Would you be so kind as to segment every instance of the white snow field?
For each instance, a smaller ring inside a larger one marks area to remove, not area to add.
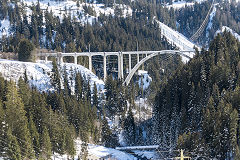
[[[100,156],[111,155],[117,160],[136,160],[138,159],[133,156],[134,155],[130,155],[121,151],[111,148],[107,148],[102,146],[90,144],[88,144],[88,155],[93,155]],[[81,151],[81,144],[82,144],[81,140],[77,139],[75,142],[76,151],[76,155],[74,156],[74,160],[78,160],[78,155],[80,155]],[[53,160],[68,160],[68,155],[64,155],[54,154],[52,157]]]
[[[173,8],[174,9],[178,9],[182,8],[186,6],[193,6],[195,3],[196,2],[197,3],[201,3],[205,1],[208,1],[206,0],[195,0],[195,2],[189,2],[184,1],[186,0],[182,0],[176,1],[174,0],[171,5],[169,4],[166,5],[166,6],[168,9]]]
[[[23,77],[25,70],[30,83],[30,84],[36,87],[41,91],[52,91],[54,90],[52,86],[50,81],[50,77],[52,73],[51,71],[52,69],[52,63],[49,61],[45,63],[44,61],[37,61],[37,63],[27,62],[14,61],[12,60],[0,59],[0,73],[5,79],[10,80],[17,82],[20,77]],[[63,72],[63,71],[66,66],[66,71],[68,75],[69,82],[73,92],[75,84],[74,81],[74,76],[76,72],[81,72],[82,76],[90,80],[90,84],[92,88],[93,87],[95,82],[99,91],[104,89],[104,82],[98,78],[95,74],[83,66],[71,63],[63,63],[59,68],[60,72],[64,73]]]

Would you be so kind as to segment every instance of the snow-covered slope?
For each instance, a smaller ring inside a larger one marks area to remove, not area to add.
[[[226,26],[223,26],[222,29],[217,31],[216,34],[219,33],[224,33],[222,32],[227,31],[230,32],[240,43],[240,35],[234,31],[230,28]]]
[[[18,80],[21,76],[23,77],[25,70],[30,83],[30,84],[37,87],[40,91],[51,91],[54,89],[53,88],[50,81],[52,66],[51,62],[44,63],[44,61],[38,61],[38,63],[26,62],[14,61],[2,59],[0,59],[0,72],[5,79],[10,80],[18,81]],[[99,90],[102,90],[104,87],[104,82],[97,77],[96,75],[86,68],[80,65],[69,63],[65,63],[60,66],[60,72],[63,72],[64,67],[66,67],[66,70],[68,74],[68,78],[70,81],[70,86],[72,87],[72,91],[74,91],[74,88],[73,90],[75,84],[71,77],[75,75],[76,71],[81,72],[82,76],[88,78],[90,81],[91,86],[93,86],[95,82]]]
[[[196,0],[193,2],[187,2],[184,0],[178,0],[180,1],[173,0],[172,4],[167,4],[166,7],[170,9],[171,8],[178,9],[182,8],[186,6],[192,6],[196,3],[194,2],[198,3],[201,3],[205,1],[208,1],[206,0]]]
[[[87,23],[92,23],[94,19],[95,19],[100,16],[100,14],[110,15],[115,15],[114,10],[115,7],[121,9],[123,18],[124,17],[133,15],[132,14],[132,10],[129,6],[121,4],[117,4],[116,3],[114,7],[107,7],[103,4],[93,3],[79,3],[79,5],[77,5],[77,1],[72,0],[58,1],[59,2],[48,0],[41,0],[40,2],[39,0],[40,8],[43,10],[48,10],[49,12],[52,11],[54,15],[59,17],[61,21],[62,18],[63,20],[64,14],[71,15],[73,19],[73,17],[75,17],[77,21],[84,23],[89,22]],[[31,14],[31,10],[29,8],[31,7],[33,3],[37,5],[37,0],[23,0],[23,2],[27,10],[28,15]],[[84,7],[91,7],[95,13],[92,14],[94,15],[88,15],[90,14],[86,13]]]
[[[118,150],[111,148],[107,148],[102,146],[90,144],[88,144],[88,155],[92,155],[99,156],[111,155],[117,160],[136,160],[138,159],[131,155],[130,155]],[[74,160],[78,160],[78,155],[80,155],[81,151],[81,149],[82,141],[78,139],[75,141],[76,155],[74,156]],[[54,154],[54,156],[52,156],[52,159],[57,160],[68,160],[68,156],[66,155],[62,155]]]

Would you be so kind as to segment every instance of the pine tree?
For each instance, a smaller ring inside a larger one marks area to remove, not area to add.
[[[2,104],[1,100],[0,103],[0,156],[4,157],[3,156],[4,150],[5,142],[3,142],[2,138],[4,138],[5,133],[5,129],[6,125],[5,127],[4,122],[5,116]]]
[[[124,127],[123,125],[124,131],[124,138],[127,145],[134,145],[136,137],[136,130],[133,114],[131,108],[130,108],[128,112],[128,116],[126,118],[124,122]]]
[[[98,103],[99,105],[98,98],[98,93],[96,84],[94,82],[93,94],[93,98],[92,96],[93,104],[92,102],[93,106],[94,106],[98,108]]]
[[[41,136],[41,151],[42,149],[40,156],[41,157],[44,159],[50,159],[51,155],[52,155],[51,151],[52,147],[51,148],[51,143],[48,131],[46,127],[44,127],[43,130],[43,132]]]
[[[6,143],[7,141],[6,156],[11,160],[22,160],[21,152],[19,144],[16,137],[13,135],[12,134],[11,129],[8,129],[7,134]],[[24,149],[22,147],[23,152],[22,150],[22,154],[25,150],[25,147]]]
[[[109,147],[111,146],[111,136],[112,134],[108,124],[108,122],[105,116],[104,115],[102,122],[102,132],[101,130],[102,143],[104,146]]]
[[[56,63],[56,62],[55,58],[52,62],[52,68],[51,83],[52,85],[56,92],[57,91],[59,93],[61,89],[61,87],[60,74],[58,68],[58,67]]]
[[[83,82],[82,78],[81,73],[77,72],[79,73],[76,73],[75,82],[75,94],[78,100],[80,100],[82,97],[83,91],[82,90]]]
[[[36,157],[38,157],[40,153],[40,145],[39,140],[40,142],[39,135],[39,134],[35,125],[32,119],[32,116],[30,115],[28,126],[30,133],[33,145],[33,147],[35,151]]]
[[[22,39],[24,40],[21,40],[19,44],[18,55],[18,59],[21,61],[31,61],[32,59],[33,54],[32,56],[31,54],[32,50],[33,52],[34,47],[32,43],[28,40],[26,39]]]
[[[30,134],[27,126],[28,122],[26,117],[26,113],[24,110],[24,106],[20,97],[17,91],[17,89],[14,83],[13,82],[9,82],[7,87],[7,91],[6,100],[4,103],[6,108],[6,122],[11,130],[12,130],[12,135],[17,137],[19,141],[19,145],[21,149],[22,157],[30,158],[34,158],[34,154],[33,150],[32,145]],[[17,122],[16,120],[17,118]]]

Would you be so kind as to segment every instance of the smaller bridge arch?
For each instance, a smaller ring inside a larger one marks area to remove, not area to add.
[[[139,63],[138,62],[130,72],[123,83],[124,84],[127,86],[130,82],[134,74],[139,68],[142,64],[148,60],[158,55],[169,54],[174,55],[178,55],[183,56],[189,59],[191,58],[193,57],[191,57],[187,54],[185,53],[190,53],[194,51],[186,51],[170,50],[164,50],[154,53],[151,54],[142,59]]]

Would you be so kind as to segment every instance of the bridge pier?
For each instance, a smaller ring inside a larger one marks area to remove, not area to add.
[[[122,78],[121,77],[121,75],[120,71],[121,65],[120,66],[121,62],[120,57],[120,53],[119,51],[118,60],[118,79]]]
[[[74,64],[77,64],[77,56],[75,54],[74,59]]]
[[[132,68],[131,65],[131,54],[129,54],[129,73],[130,73]]]
[[[139,54],[137,52],[137,63],[139,63]]]
[[[122,52],[119,52],[118,57],[118,79],[123,79],[124,78],[123,73],[123,56]]]
[[[92,55],[91,54],[87,57],[89,57],[89,70],[92,71]]]
[[[124,72],[123,74],[123,67],[124,69],[123,64],[123,55],[121,51],[121,79],[124,79],[124,74],[123,76]]]
[[[48,56],[45,55],[45,64],[48,60]]]
[[[103,60],[103,66],[104,78],[104,82],[105,82],[107,77],[107,73],[106,60],[107,56],[106,56],[104,51]]]

